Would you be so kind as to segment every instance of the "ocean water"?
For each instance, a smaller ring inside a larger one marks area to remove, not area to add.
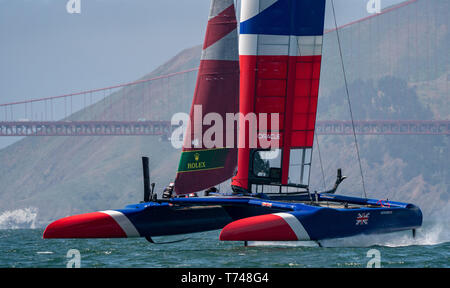
[[[313,242],[302,242],[266,243],[250,242],[248,247],[244,247],[242,242],[222,242],[218,240],[220,231],[213,231],[182,236],[158,237],[154,240],[161,242],[190,238],[181,242],[169,244],[151,244],[142,238],[132,239],[73,239],[61,240],[57,239],[47,240],[42,239],[43,229],[0,229],[0,267],[35,268],[64,268],[74,260],[73,250],[77,252],[80,268],[197,268],[201,267],[210,268],[303,268],[327,267],[334,268],[365,268],[377,256],[381,267],[417,268],[426,267],[450,267],[450,241],[448,237],[448,225],[436,224],[429,224],[418,230],[416,239],[412,239],[411,232],[405,232],[382,235],[360,236],[351,238],[322,241],[322,249]]]

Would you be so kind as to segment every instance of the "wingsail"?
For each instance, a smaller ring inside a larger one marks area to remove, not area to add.
[[[213,0],[211,6],[209,18],[201,59],[193,101],[190,114],[190,121],[188,125],[175,182],[175,193],[184,194],[200,191],[216,185],[232,177],[237,165],[237,146],[232,142],[227,144],[225,139],[237,139],[235,126],[229,127],[222,123],[223,129],[211,132],[212,126],[217,124],[210,119],[210,125],[203,125],[204,117],[209,114],[215,116],[214,119],[226,119],[226,113],[234,114],[238,113],[239,97],[239,71],[238,38],[236,14],[233,0]],[[210,138],[215,141],[213,147],[204,141],[203,136],[208,132],[215,134]]]
[[[239,45],[240,63],[240,111],[244,116],[250,114],[274,113],[280,116],[278,129],[268,125],[265,131],[258,126],[258,144],[256,148],[245,145],[240,145],[238,161],[238,171],[232,182],[233,189],[247,192],[252,191],[252,184],[263,184],[274,185],[280,188],[290,186],[308,188],[315,127],[320,75],[325,12],[325,0],[246,0],[242,2]],[[277,140],[279,149],[269,153],[263,150],[259,140],[269,137]],[[244,142],[246,131],[240,129],[239,140]],[[241,118],[240,126],[244,127],[246,121]]]

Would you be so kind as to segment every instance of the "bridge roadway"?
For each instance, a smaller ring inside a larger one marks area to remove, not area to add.
[[[149,136],[153,135],[166,136],[170,136],[172,131],[179,126],[172,126],[169,121],[50,121],[46,122],[36,121],[17,121],[13,122],[0,122],[0,136]],[[438,121],[434,120],[425,121],[411,120],[364,120],[364,121],[354,121],[356,133],[362,135],[450,135],[450,120],[442,120]],[[351,135],[353,132],[351,121],[329,120],[324,121],[318,121],[316,124],[316,133],[319,135]]]

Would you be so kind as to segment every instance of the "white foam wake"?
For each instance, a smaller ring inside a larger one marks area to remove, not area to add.
[[[17,209],[15,210],[5,211],[0,214],[0,229],[20,229],[27,228],[36,229],[36,221],[38,213],[38,209],[34,207],[28,207],[30,208]]]
[[[450,242],[450,235],[448,223],[430,223],[419,229],[417,229],[415,238],[412,237],[412,231],[406,231],[393,233],[372,235],[361,235],[347,238],[333,239],[319,241],[323,247],[369,247],[374,246],[397,247],[420,245],[435,245],[443,243]],[[294,247],[318,247],[317,243],[310,241],[295,241],[289,242],[279,241],[270,241],[266,242],[254,241],[248,242],[249,246],[261,246]]]
[[[328,247],[369,247],[374,246],[397,247],[401,247],[419,245],[421,246],[434,245],[445,243],[450,241],[450,234],[448,230],[448,225],[444,223],[432,223],[434,224],[429,224],[421,228],[417,229],[415,239],[412,235],[412,231],[406,231],[393,233],[373,235],[362,235],[348,238],[327,240],[323,241],[323,246]]]

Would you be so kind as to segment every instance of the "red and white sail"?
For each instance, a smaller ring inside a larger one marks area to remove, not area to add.
[[[237,23],[234,4],[234,0],[212,0],[208,24],[205,38],[194,96],[190,114],[190,122],[187,127],[182,153],[175,181],[175,190],[177,194],[185,194],[200,191],[216,185],[232,177],[235,171],[237,163],[237,147],[232,142],[227,146],[226,139],[232,137],[237,140],[234,127],[227,127],[225,121],[227,112],[235,115],[238,111],[239,99],[239,67]],[[209,143],[205,143],[203,136],[215,125],[219,125],[211,132],[215,141],[213,146]],[[214,123],[212,119],[223,119],[222,123]],[[214,116],[207,121],[207,114]]]
[[[255,171],[256,156],[261,158],[257,148],[262,148],[259,142],[256,150],[247,145],[240,145],[238,161],[238,173],[233,179],[232,186],[241,190],[249,191],[254,178],[261,183],[271,182],[279,185],[308,186],[316,117],[321,63],[325,12],[325,0],[242,0],[240,27],[239,52],[240,58],[240,112],[245,116],[251,113],[277,113],[280,118],[279,128],[270,127],[264,131],[258,128],[259,141],[265,137],[277,138],[280,151],[268,163],[275,168],[268,173]],[[241,128],[239,137],[240,141],[247,141],[248,132]],[[242,116],[240,123],[241,127],[246,124]],[[264,177],[271,178],[263,182]]]

